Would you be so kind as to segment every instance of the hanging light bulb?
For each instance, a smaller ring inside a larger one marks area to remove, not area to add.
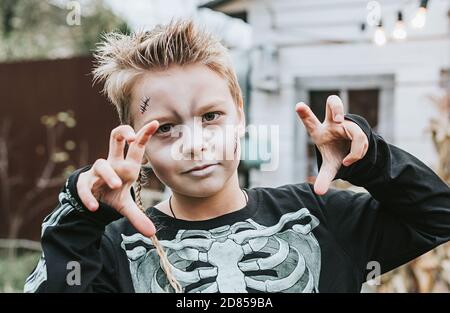
[[[382,21],[380,20],[378,25],[375,30],[374,34],[373,41],[376,45],[381,46],[385,45],[387,40],[386,37],[384,29],[382,25]]]
[[[427,10],[428,0],[421,0],[420,6],[415,16],[412,20],[411,22],[411,26],[414,28],[422,28],[424,27],[426,22],[426,18]]]
[[[399,11],[397,15],[397,20],[392,34],[394,39],[397,40],[402,40],[406,39],[407,35],[405,27],[405,24],[403,20],[403,16],[401,11]]]

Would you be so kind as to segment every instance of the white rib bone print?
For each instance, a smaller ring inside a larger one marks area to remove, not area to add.
[[[321,254],[319,244],[311,231],[320,223],[305,207],[295,212],[284,214],[276,225],[268,227],[258,224],[251,219],[209,230],[179,230],[174,240],[162,240],[161,243],[165,248],[175,276],[186,292],[246,292],[250,289],[261,292],[317,292],[321,261]],[[131,236],[122,235],[123,240],[121,246],[126,251],[130,265],[130,270],[134,286],[136,292],[167,292],[168,285],[165,275],[159,263],[159,259],[149,239],[138,233]]]

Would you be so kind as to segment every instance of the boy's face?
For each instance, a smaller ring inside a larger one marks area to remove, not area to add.
[[[243,109],[235,104],[228,87],[227,81],[206,66],[199,64],[184,66],[173,66],[164,71],[148,71],[137,80],[132,89],[131,114],[134,122],[134,128],[137,132],[144,125],[153,120],[159,120],[159,129],[147,143],[146,148],[144,163],[149,162],[158,178],[175,192],[188,196],[203,197],[212,195],[222,189],[230,178],[237,173],[240,156],[240,147],[239,138],[244,134],[245,120]],[[204,169],[193,169],[199,167]]]

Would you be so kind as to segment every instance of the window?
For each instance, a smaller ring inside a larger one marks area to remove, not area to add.
[[[368,122],[370,126],[374,129],[378,126],[379,98],[379,89],[366,89],[362,90],[348,90],[348,112],[350,113],[359,115],[365,118]]]
[[[331,95],[336,95],[340,96],[344,103],[344,108],[345,112],[359,115],[365,118],[372,128],[376,129],[378,125],[379,107],[379,97],[380,89],[331,89],[329,90],[309,90],[309,104],[313,112],[322,123],[325,119],[326,105],[327,98]],[[315,147],[310,137],[308,135],[307,147],[306,151],[307,157],[307,181],[313,183],[318,173]]]

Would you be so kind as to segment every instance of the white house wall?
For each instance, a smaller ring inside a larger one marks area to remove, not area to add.
[[[393,143],[405,149],[418,157],[428,165],[434,166],[437,160],[430,136],[426,131],[431,117],[437,114],[428,96],[435,95],[440,91],[439,86],[441,71],[450,68],[450,45],[449,24],[447,13],[450,7],[450,1],[442,0],[430,1],[429,13],[426,27],[422,31],[411,34],[411,39],[401,43],[389,41],[384,47],[377,47],[354,30],[344,33],[350,26],[335,27],[334,31],[327,30],[326,38],[353,39],[349,44],[329,44],[311,41],[314,36],[303,39],[293,37],[291,31],[283,25],[306,23],[317,23],[322,20],[332,24],[342,22],[355,20],[357,12],[361,15],[361,10],[347,8],[338,12],[339,8],[334,5],[316,12],[307,11],[306,7],[328,2],[349,3],[353,1],[267,1],[272,4],[272,14],[276,11],[279,28],[274,31],[270,26],[271,16],[263,2],[253,1],[249,11],[249,21],[253,28],[255,46],[259,44],[267,45],[275,43],[278,49],[278,73],[280,81],[280,91],[276,93],[267,93],[253,89],[251,99],[251,122],[259,124],[280,124],[280,164],[277,171],[267,172],[252,171],[251,184],[276,186],[286,183],[299,182],[305,180],[303,168],[295,164],[300,161],[296,155],[294,140],[304,140],[300,133],[300,138],[295,137],[295,130],[299,122],[295,114],[294,107],[297,102],[305,99],[297,99],[295,79],[305,77],[323,77],[389,75],[394,76],[394,85],[391,133],[387,135]],[[390,9],[393,15],[396,10],[394,2],[401,3],[405,1],[391,1],[386,10],[387,17]],[[253,78],[258,77],[258,71],[263,70],[256,65],[253,69]],[[354,1],[362,4],[368,1]],[[323,32],[319,28],[316,33]],[[364,20],[364,15],[358,18]]]

